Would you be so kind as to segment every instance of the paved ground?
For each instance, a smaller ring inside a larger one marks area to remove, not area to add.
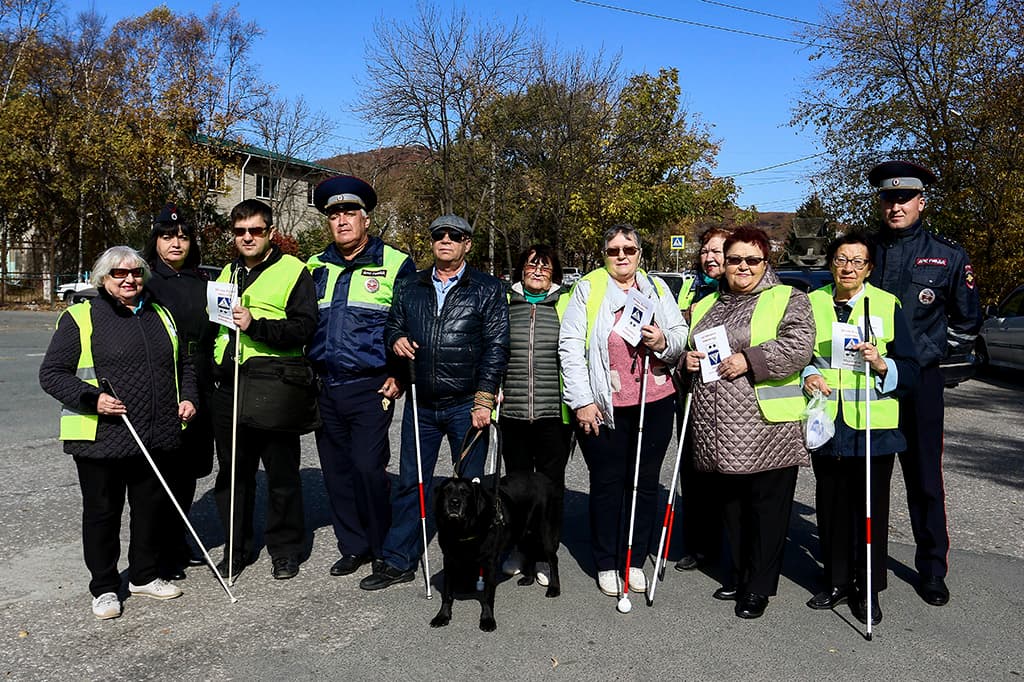
[[[812,474],[801,471],[782,584],[763,618],[752,622],[734,618],[732,606],[709,598],[718,584],[710,574],[668,572],[650,609],[637,597],[631,615],[616,614],[615,601],[597,592],[587,545],[586,470],[578,456],[570,462],[562,564],[563,597],[545,600],[542,587],[520,588],[512,580],[498,586],[496,634],[477,630],[478,608],[474,601],[457,601],[452,625],[435,631],[427,625],[440,603],[423,599],[422,580],[370,594],[356,588],[360,575],[333,579],[326,574],[336,554],[312,438],[303,439],[303,474],[307,520],[312,532],[310,556],[296,580],[272,581],[265,552],[233,587],[240,601],[231,605],[208,568],[191,569],[183,598],[168,602],[127,598],[122,619],[100,622],[92,618],[79,536],[80,498],[73,466],[55,441],[57,405],[39,390],[35,376],[56,316],[50,313],[0,312],[0,417],[5,429],[0,445],[0,675],[5,679],[240,679],[521,679],[642,678],[717,679],[1019,679],[1024,673],[1024,428],[1024,381],[1019,377],[973,381],[947,392],[946,474],[951,535],[951,603],[940,609],[923,604],[911,587],[913,554],[898,470],[894,478],[889,589],[883,595],[884,619],[868,643],[845,607],[825,613],[808,610],[803,603],[818,586]],[[211,477],[204,479],[192,518],[218,559],[223,539],[210,496]],[[432,570],[440,570],[440,551],[431,544]]]

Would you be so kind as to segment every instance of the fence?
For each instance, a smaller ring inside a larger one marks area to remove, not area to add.
[[[77,278],[75,274],[62,274],[52,277],[47,273],[8,271],[0,289],[0,305],[50,305],[60,302],[61,298],[57,293],[57,287],[63,284],[75,282]]]

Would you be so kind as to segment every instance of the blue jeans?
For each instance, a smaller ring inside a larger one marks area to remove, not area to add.
[[[404,409],[402,425],[399,479],[392,503],[392,524],[384,542],[383,557],[390,566],[403,571],[413,569],[423,551],[421,535],[415,432],[413,421],[413,402],[410,395]],[[432,501],[433,475],[443,437],[447,436],[454,464],[463,438],[472,427],[471,412],[473,400],[471,395],[466,401],[444,409],[436,409],[422,405],[418,406],[421,457],[423,470],[425,508],[428,518],[433,516]],[[485,433],[478,440],[461,464],[463,476],[467,478],[483,476],[488,440]]]

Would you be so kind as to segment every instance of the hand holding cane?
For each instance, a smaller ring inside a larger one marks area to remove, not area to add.
[[[155,463],[155,462],[128,418],[127,414],[121,414],[122,419],[171,501],[195,541],[202,552],[205,559],[233,604],[238,600],[232,593],[222,577],[216,569],[213,561],[204,545],[171,490]],[[119,400],[117,395],[107,379],[103,378],[101,382],[103,390]]]
[[[865,359],[865,485],[866,506],[865,519],[866,567],[865,581],[866,625],[866,639],[871,642],[872,636],[873,594],[871,548],[871,435],[870,397],[873,389],[871,375],[871,366],[869,361]],[[865,296],[864,301],[863,328],[864,342],[870,342],[871,336],[871,330],[869,312],[869,299]]]
[[[409,365],[413,418],[418,484],[419,501],[423,548],[422,558],[424,575],[425,595],[427,599],[432,599],[430,576],[426,513],[419,427],[415,360],[410,358]]]

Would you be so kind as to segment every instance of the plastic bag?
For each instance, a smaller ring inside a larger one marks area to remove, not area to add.
[[[812,451],[825,445],[835,435],[835,423],[828,415],[827,410],[828,398],[819,390],[815,389],[805,409],[804,433],[806,446]]]

